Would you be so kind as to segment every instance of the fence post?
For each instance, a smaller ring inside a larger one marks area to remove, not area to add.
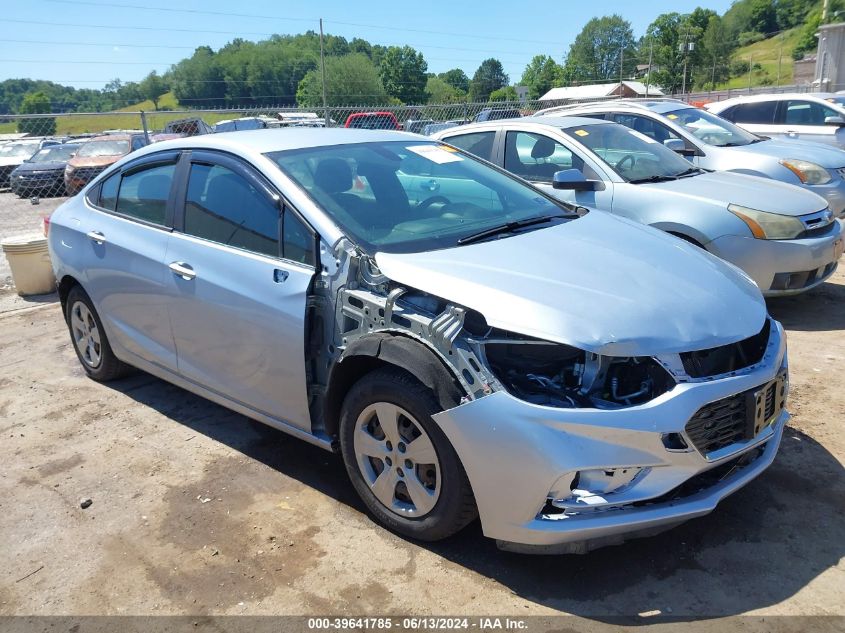
[[[140,116],[143,132],[144,130],[145,142],[150,145],[150,140],[145,112],[142,109],[140,112]]]

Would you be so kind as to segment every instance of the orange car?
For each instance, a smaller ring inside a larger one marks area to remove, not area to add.
[[[181,134],[150,134],[148,142],[144,134],[109,134],[92,138],[84,143],[66,166],[64,174],[64,180],[68,195],[75,195],[98,174],[130,152],[155,142],[185,136]]]

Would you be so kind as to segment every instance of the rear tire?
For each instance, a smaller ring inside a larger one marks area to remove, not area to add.
[[[442,410],[432,392],[404,370],[394,367],[386,367],[370,372],[351,388],[343,403],[340,425],[340,445],[347,471],[354,487],[376,520],[390,530],[405,536],[424,541],[441,540],[459,531],[478,515],[469,481],[457,455],[445,435],[431,417]]]
[[[100,382],[105,382],[122,377],[131,372],[133,368],[119,360],[113,353],[100,319],[91,300],[82,288],[76,284],[70,291],[67,298],[65,315],[74,348],[81,365],[90,378]]]

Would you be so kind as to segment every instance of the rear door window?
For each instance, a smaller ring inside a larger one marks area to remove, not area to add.
[[[167,204],[176,166],[174,162],[166,165],[152,165],[124,175],[121,180],[115,207],[116,212],[129,217],[156,224],[165,225]],[[104,192],[108,179],[104,184]]]
[[[759,101],[757,102],[739,104],[733,108],[731,113],[726,117],[724,112],[720,116],[736,123],[757,124],[772,124],[774,121],[777,101]]]

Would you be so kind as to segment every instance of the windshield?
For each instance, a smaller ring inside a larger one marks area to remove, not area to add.
[[[96,157],[103,156],[120,155],[129,153],[130,147],[128,140],[103,140],[101,141],[91,141],[84,143],[77,153],[78,157]]]
[[[43,148],[30,158],[28,162],[37,163],[41,162],[62,161],[68,161],[76,152],[80,145],[56,145]]]
[[[690,171],[692,165],[673,151],[647,136],[621,125],[611,124],[596,124],[579,126],[563,129],[564,133],[591,150],[602,161],[624,179],[629,182],[677,176]]]
[[[571,213],[562,203],[558,203],[518,180],[450,147],[430,142],[386,141],[282,151],[268,154],[359,246],[371,253],[380,251],[399,253],[416,252],[456,246],[459,239],[501,224],[533,218]]]
[[[719,147],[743,146],[759,141],[758,137],[707,111],[696,108],[686,108],[667,113],[666,117],[706,144]]]
[[[33,155],[38,149],[38,144],[33,143],[25,144],[11,143],[0,147],[0,158],[27,158]]]

